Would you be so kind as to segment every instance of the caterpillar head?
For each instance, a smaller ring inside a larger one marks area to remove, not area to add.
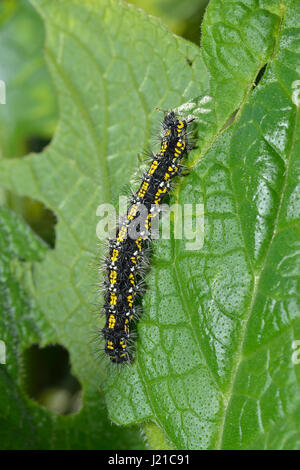
[[[169,111],[165,116],[162,125],[164,132],[164,137],[167,139],[178,138],[183,134],[185,134],[186,129],[187,125],[186,121],[177,118],[176,113],[175,115],[174,111]]]

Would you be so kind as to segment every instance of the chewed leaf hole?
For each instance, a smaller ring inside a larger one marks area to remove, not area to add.
[[[8,207],[21,215],[35,233],[47,243],[50,248],[54,248],[56,239],[56,231],[57,217],[52,211],[39,201],[30,198],[26,196],[22,197],[13,193],[7,192],[6,197]]]
[[[223,131],[232,125],[235,120],[235,118],[239,110],[240,109],[236,109],[230,116],[227,120],[222,129],[222,131]]]
[[[51,140],[50,138],[45,138],[38,136],[29,136],[26,142],[27,152],[28,153],[32,153],[30,152],[38,153],[42,152],[45,148],[46,147],[50,144]]]
[[[258,85],[262,78],[266,70],[267,64],[267,62],[259,71],[256,77],[253,87],[253,89]]]
[[[71,368],[69,354],[65,348],[57,344],[51,345],[41,348],[36,344],[25,350],[23,358],[24,360],[24,388],[29,397],[47,408],[54,413],[62,415],[66,415],[78,412],[82,406],[81,392],[82,388],[78,380],[71,373]]]
[[[41,202],[33,200],[27,197],[22,198],[23,202],[23,213],[24,217],[31,227],[33,231],[43,239],[51,248],[55,248],[55,235],[56,237],[55,227],[57,223],[57,219],[54,213],[48,208],[44,206]]]

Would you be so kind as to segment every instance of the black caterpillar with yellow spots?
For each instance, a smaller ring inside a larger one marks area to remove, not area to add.
[[[130,321],[137,316],[137,298],[140,292],[140,282],[147,257],[147,247],[151,234],[151,219],[159,214],[159,207],[170,188],[170,183],[173,178],[181,173],[182,166],[180,162],[187,152],[192,148],[188,142],[187,127],[192,120],[185,120],[178,118],[174,112],[170,111],[165,115],[162,125],[163,133],[159,152],[153,156],[149,169],[143,175],[142,181],[138,190],[131,198],[126,215],[116,231],[116,237],[109,240],[109,253],[105,261],[105,299],[103,309],[106,318],[106,322],[102,331],[105,341],[105,351],[112,362],[117,363],[132,362],[130,351]]]

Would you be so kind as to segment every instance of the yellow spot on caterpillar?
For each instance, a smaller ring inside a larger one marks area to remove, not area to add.
[[[119,254],[119,250],[115,249],[113,249],[113,252],[111,257],[111,261],[113,262],[117,261]]]
[[[141,243],[141,237],[140,237],[136,240],[136,244],[137,246],[139,251],[141,251],[142,248]]]
[[[109,317],[109,323],[108,328],[113,329],[115,327],[116,319],[114,315],[112,313]]]
[[[158,166],[159,162],[156,160],[155,159],[152,163],[152,164],[148,172],[149,175],[153,174],[156,170]]]
[[[146,231],[148,231],[151,226],[151,220],[150,220],[152,216],[152,215],[150,212],[147,216],[147,219],[145,220],[145,224],[144,226]]]
[[[131,294],[127,296],[128,304],[131,309],[133,306],[133,297]]]
[[[136,215],[137,214],[138,206],[135,204],[133,204],[130,209],[127,217],[128,220],[133,220],[133,219]]]
[[[149,186],[149,183],[145,181],[144,180],[138,193],[139,198],[140,197],[144,197]]]
[[[159,203],[161,198],[164,193],[166,193],[167,189],[167,188],[162,189],[160,188],[159,188],[155,196],[155,198],[154,203],[157,204]]]
[[[130,273],[129,277],[130,283],[134,286],[135,286],[135,282],[133,273]]]
[[[180,120],[177,126],[177,135],[180,136],[182,132],[182,128],[184,127],[184,123],[181,121]]]
[[[110,273],[110,282],[111,284],[115,284],[116,282],[117,276],[117,272],[115,270],[111,270]]]
[[[125,320],[124,329],[125,333],[128,334],[129,332],[129,324],[128,326],[129,320],[127,319]]]
[[[117,297],[115,293],[111,293],[110,296],[110,305],[116,305],[117,303]]]
[[[124,226],[123,225],[119,231],[117,239],[118,243],[119,242],[125,241],[124,240],[126,236],[127,230],[128,229]]]
[[[166,152],[167,148],[167,142],[165,141],[163,141],[161,145],[161,149],[160,150],[159,155],[163,155]],[[169,131],[168,131],[169,133],[171,132]],[[167,133],[166,135],[168,135]]]

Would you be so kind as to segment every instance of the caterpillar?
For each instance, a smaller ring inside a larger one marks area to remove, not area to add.
[[[127,212],[116,230],[115,236],[108,241],[108,255],[105,261],[104,290],[104,304],[102,309],[106,319],[102,332],[105,342],[105,352],[113,363],[127,363],[133,361],[130,349],[131,338],[130,329],[130,323],[138,314],[137,300],[141,292],[140,284],[144,267],[147,261],[147,247],[151,239],[151,220],[159,214],[159,206],[171,187],[171,180],[182,173],[181,159],[193,148],[188,141],[187,128],[192,119],[185,120],[177,117],[174,111],[170,111],[165,114],[162,124],[162,134],[159,152],[152,156],[149,168],[144,172],[138,191],[131,197]]]

